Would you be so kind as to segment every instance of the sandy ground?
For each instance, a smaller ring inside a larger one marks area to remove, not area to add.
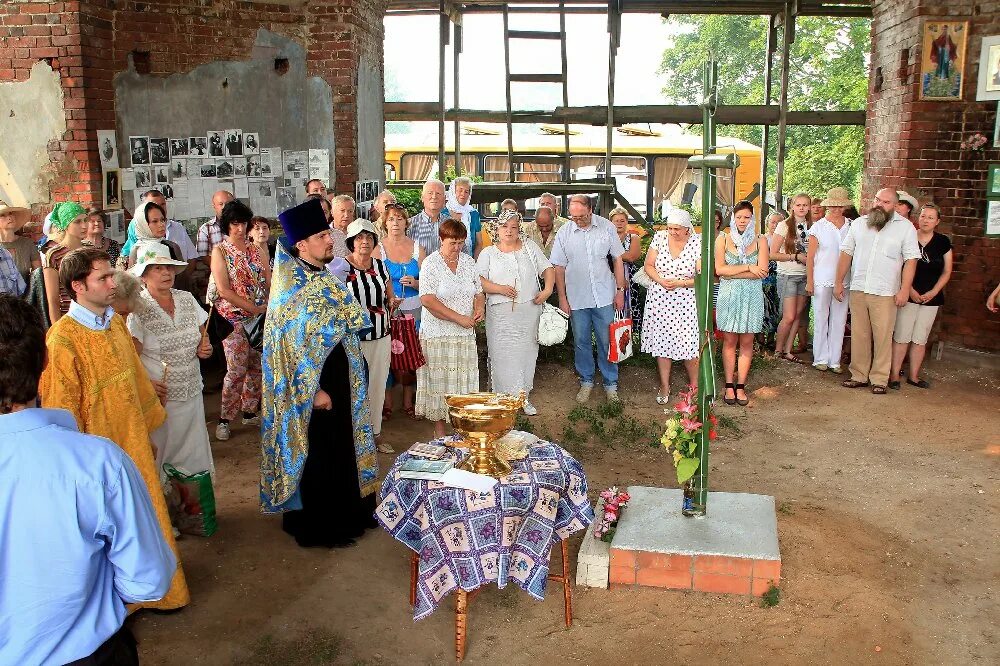
[[[774,361],[751,376],[752,402],[749,408],[719,406],[733,420],[713,449],[712,489],[773,495],[776,499],[783,572],[780,604],[766,609],[752,598],[639,588],[608,591],[574,588],[574,627],[563,627],[561,595],[554,584],[545,602],[535,602],[516,587],[486,589],[471,606],[467,663],[665,664],[670,663],[965,664],[996,663],[1000,652],[997,537],[1000,482],[1000,377],[996,371],[930,364],[931,391],[908,386],[886,397],[841,388],[835,375]],[[230,442],[213,442],[218,473],[219,532],[211,538],[184,537],[179,543],[194,602],[173,615],[144,612],[132,620],[144,664],[446,664],[454,661],[452,604],[446,600],[434,615],[415,625],[407,601],[408,551],[383,531],[369,533],[353,548],[331,551],[298,548],[280,529],[280,519],[259,514],[257,501],[258,441],[254,434],[237,427]],[[630,443],[576,442],[566,445],[585,465],[593,494],[611,484],[672,486],[673,469],[666,454],[643,437]],[[561,440],[577,385],[569,367],[544,363],[537,374],[535,430]],[[621,388],[628,415],[649,426],[664,418],[654,403],[656,376],[649,367],[623,367]],[[431,437],[431,426],[397,413],[383,430],[398,450]],[[208,396],[209,418],[217,418],[218,395]],[[572,561],[583,534],[571,541]],[[597,407],[603,398],[596,390],[590,406]]]

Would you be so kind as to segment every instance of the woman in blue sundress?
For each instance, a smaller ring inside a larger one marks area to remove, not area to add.
[[[743,200],[734,207],[729,234],[722,234],[717,239],[715,249],[715,269],[720,278],[717,312],[717,327],[724,335],[722,354],[725,381],[724,403],[745,406],[750,403],[744,388],[752,358],[755,334],[762,331],[765,307],[762,281],[768,274],[768,249],[765,237],[756,233],[752,204]],[[738,381],[734,384],[734,374],[738,374]],[[737,367],[737,347],[739,351],[739,362]]]
[[[418,291],[420,266],[424,258],[424,250],[405,234],[410,222],[405,207],[396,203],[386,204],[379,224],[387,232],[380,240],[375,252],[380,252],[391,279],[394,293],[403,299],[399,307],[400,314],[413,316],[419,331],[421,308]],[[405,373],[405,376],[397,376],[390,370],[388,387],[398,383],[402,385],[404,413],[415,419],[414,404],[416,385],[416,377],[414,373]],[[390,419],[393,409],[393,399],[391,390],[386,390],[382,414],[383,421]]]

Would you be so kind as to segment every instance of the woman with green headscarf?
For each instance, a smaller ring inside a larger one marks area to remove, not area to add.
[[[45,253],[42,262],[44,283],[50,320],[54,325],[68,310],[72,299],[62,286],[59,277],[59,267],[65,255],[81,246],[86,233],[86,211],[80,204],[73,202],[56,203],[51,215],[51,229],[61,235],[61,239]]]

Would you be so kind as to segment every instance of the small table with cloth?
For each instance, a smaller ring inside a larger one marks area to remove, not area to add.
[[[447,594],[457,589],[457,656],[464,656],[466,594],[495,581],[501,589],[512,581],[537,600],[543,600],[549,573],[549,557],[553,543],[562,542],[564,586],[569,624],[568,568],[565,540],[572,534],[587,527],[595,516],[587,494],[587,479],[581,464],[555,443],[539,440],[529,447],[526,459],[511,461],[512,472],[485,494],[445,485],[437,481],[398,478],[399,467],[413,457],[403,452],[384,478],[375,517],[391,535],[415,552],[416,592],[411,592],[415,621],[429,616]],[[468,454],[464,449],[449,449],[447,456],[457,464]],[[431,441],[443,446],[451,437]]]

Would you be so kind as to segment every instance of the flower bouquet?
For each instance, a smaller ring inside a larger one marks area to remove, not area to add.
[[[618,490],[617,486],[613,486],[601,492],[600,496],[603,501],[603,505],[600,515],[594,520],[594,537],[606,542],[611,542],[616,531],[621,512],[626,506],[631,497],[627,492]]]
[[[699,513],[694,506],[694,492],[692,480],[700,465],[699,436],[705,424],[700,418],[697,402],[697,389],[692,386],[686,391],[680,394],[681,401],[674,405],[674,410],[666,423],[666,430],[660,440],[663,447],[672,453],[678,481],[684,488],[684,501],[683,510],[686,515],[695,515]],[[707,416],[710,424],[709,431],[709,440],[715,440],[717,436],[717,419],[710,411]]]

